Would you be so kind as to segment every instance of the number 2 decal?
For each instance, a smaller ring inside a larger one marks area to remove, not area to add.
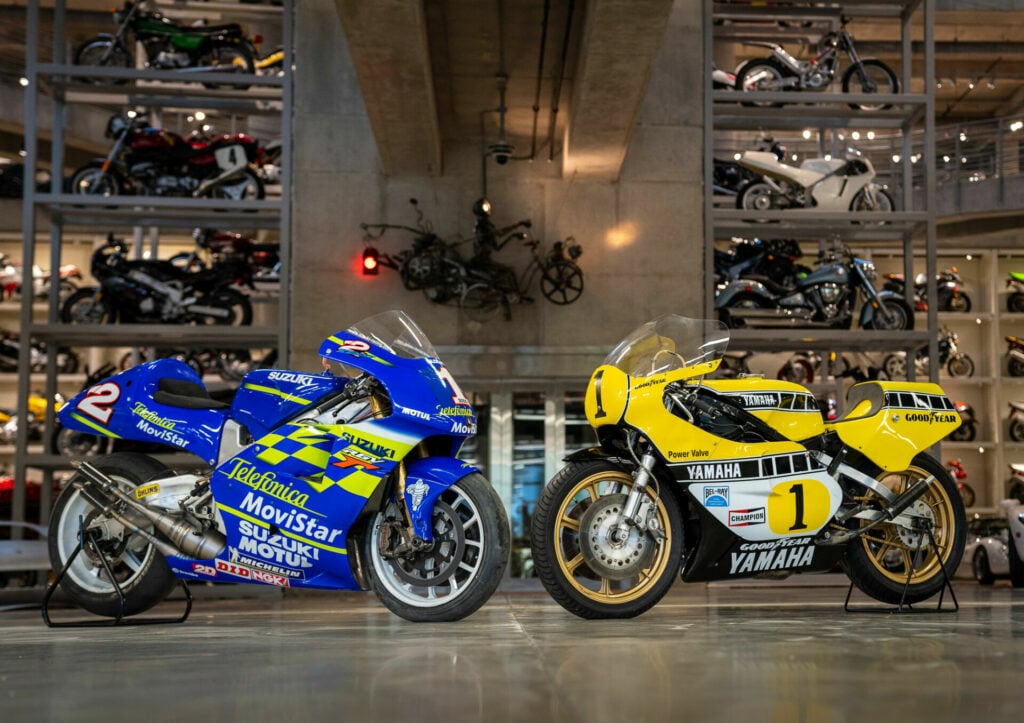
[[[78,404],[76,409],[86,415],[106,425],[114,411],[112,407],[119,399],[121,395],[121,389],[116,383],[108,382],[90,388],[85,396]]]

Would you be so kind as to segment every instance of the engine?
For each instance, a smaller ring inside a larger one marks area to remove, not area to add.
[[[811,90],[820,90],[824,89],[831,83],[832,77],[832,73],[823,68],[817,68],[805,74],[803,78],[804,86]]]
[[[145,187],[148,195],[171,196],[190,195],[198,186],[198,180],[188,176],[176,176],[163,173],[157,164],[150,162],[133,164],[129,170],[130,176],[137,182]]]
[[[832,319],[849,312],[849,290],[847,286],[834,282],[825,282],[814,287],[807,295],[825,319]]]

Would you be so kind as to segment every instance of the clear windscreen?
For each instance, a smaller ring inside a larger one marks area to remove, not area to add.
[[[645,377],[713,361],[720,360],[729,344],[729,331],[722,322],[715,320],[698,320],[676,315],[665,315],[644,324],[632,332],[616,346],[605,360],[605,364],[614,366],[633,377]]]
[[[357,336],[400,357],[412,359],[421,358],[433,358],[438,356],[432,344],[415,322],[404,311],[392,310],[366,318],[345,330],[350,334]]]

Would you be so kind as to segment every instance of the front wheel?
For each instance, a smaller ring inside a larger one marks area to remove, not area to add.
[[[1011,376],[1018,377],[1024,376],[1024,360],[1011,356],[1008,361],[1008,371]]]
[[[966,442],[973,441],[976,436],[976,428],[974,422],[965,422],[947,436],[950,441],[962,441]]]
[[[744,92],[755,92],[759,91],[776,92],[783,89],[783,81],[788,72],[780,63],[770,58],[748,62],[737,75],[735,83],[735,89]],[[769,107],[781,107],[785,104],[780,102],[764,101],[741,101],[746,106]]]
[[[868,189],[864,188],[857,192],[851,202],[850,210],[856,212],[892,212],[894,209],[894,201],[887,191],[879,187],[875,186],[873,189],[874,200],[873,201]]]
[[[877,478],[880,483],[897,495],[921,480],[935,478],[919,498],[891,521],[879,524],[850,543],[843,560],[844,569],[854,585],[870,597],[888,604],[914,604],[936,595],[953,575],[962,557],[966,541],[966,515],[963,502],[954,481],[940,463],[929,455],[921,453],[913,459],[909,468],[897,473],[882,472]],[[870,505],[873,499],[882,510],[887,503],[872,491],[864,503]],[[856,524],[867,526],[871,521],[863,520]]]
[[[61,307],[60,318],[63,323],[91,324],[112,323],[116,320],[116,311],[112,308],[101,298],[97,298],[97,288],[82,288],[70,296]]]
[[[872,317],[862,325],[865,329],[886,330],[914,330],[914,316],[909,306],[901,300],[893,298],[887,298],[880,301],[884,308],[877,309]]]
[[[219,315],[199,313],[193,313],[191,321],[201,324],[211,324],[237,326],[250,326],[253,319],[253,309],[251,301],[247,295],[229,288],[223,288],[199,300],[198,306],[208,306],[221,311]]]
[[[101,165],[92,164],[76,170],[70,181],[70,190],[71,194],[92,195],[107,197],[122,195],[126,190],[117,176],[109,171],[104,171]]]
[[[547,484],[537,503],[531,526],[531,549],[535,569],[545,588],[563,608],[582,618],[630,618],[641,614],[655,605],[667,592],[675,580],[681,566],[682,536],[682,516],[675,498],[668,490],[657,491],[655,483],[648,487],[641,501],[640,512],[646,522],[642,527],[631,526],[624,540],[615,539],[618,516],[633,485],[633,476],[620,466],[604,459],[568,464]]]
[[[432,545],[419,551],[395,553],[394,547],[400,534],[396,528],[403,525],[404,513],[394,501],[375,515],[364,538],[365,552],[371,584],[380,601],[396,615],[414,622],[448,622],[462,619],[479,609],[496,590],[509,559],[510,545],[509,525],[502,501],[488,481],[480,473],[472,473],[449,487],[435,502],[432,521],[434,539]]]
[[[124,596],[124,615],[132,615],[145,611],[163,600],[175,585],[175,578],[165,560],[153,545],[92,505],[75,486],[73,478],[58,498],[50,519],[48,540],[49,554],[53,570],[60,570],[66,566],[83,534],[89,537],[109,565],[114,577]],[[76,605],[97,615],[116,617],[121,611],[119,597],[94,546],[90,544],[73,559],[60,586]],[[92,465],[116,481],[119,488],[128,493],[158,475],[169,471],[166,466],[148,456],[132,453],[118,453],[98,459]],[[153,528],[143,526],[151,534]]]
[[[969,377],[973,376],[975,370],[975,366],[971,357],[965,354],[960,354],[950,359],[947,363],[947,371],[951,377]]]
[[[952,293],[946,300],[943,310],[953,312],[962,313],[966,313],[970,311],[972,307],[971,299],[966,293],[960,292],[954,295]]]
[[[108,38],[95,38],[82,45],[76,52],[74,61],[76,65],[99,67],[130,68],[132,64],[130,56],[124,47]],[[92,81],[99,85],[128,83],[126,79],[97,78]]]
[[[890,354],[886,356],[883,362],[882,367],[889,379],[893,380],[906,378],[907,374],[907,358],[904,352]]]
[[[844,93],[859,93],[868,94],[872,93],[895,94],[899,92],[899,84],[895,73],[882,61],[875,59],[867,59],[850,66],[843,75],[842,88]],[[869,111],[884,110],[890,108],[892,104],[880,103],[849,103],[851,108]]]
[[[1013,441],[1020,442],[1024,441],[1024,421],[1020,416],[1015,416],[1010,420],[1008,432],[1010,437]]]
[[[1007,298],[1007,308],[1010,313],[1024,313],[1024,293],[1020,292],[1014,292]]]

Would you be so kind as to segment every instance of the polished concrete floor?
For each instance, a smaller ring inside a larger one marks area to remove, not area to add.
[[[371,594],[300,593],[242,587],[196,588],[192,616],[182,625],[47,629],[36,605],[0,611],[0,721],[426,721],[631,722],[708,720],[788,722],[1017,720],[1021,716],[1024,673],[1024,591],[1000,582],[988,589],[963,579],[954,583],[960,611],[933,613],[843,612],[846,589],[839,575],[796,577],[782,583],[678,584],[653,611],[629,621],[583,621],[563,611],[533,582],[508,581],[484,608],[466,620],[451,624],[410,624],[388,613]],[[82,618],[73,608],[56,608],[51,616],[54,621]],[[173,615],[182,605],[171,600],[156,611]],[[852,602],[873,607],[855,595]]]

